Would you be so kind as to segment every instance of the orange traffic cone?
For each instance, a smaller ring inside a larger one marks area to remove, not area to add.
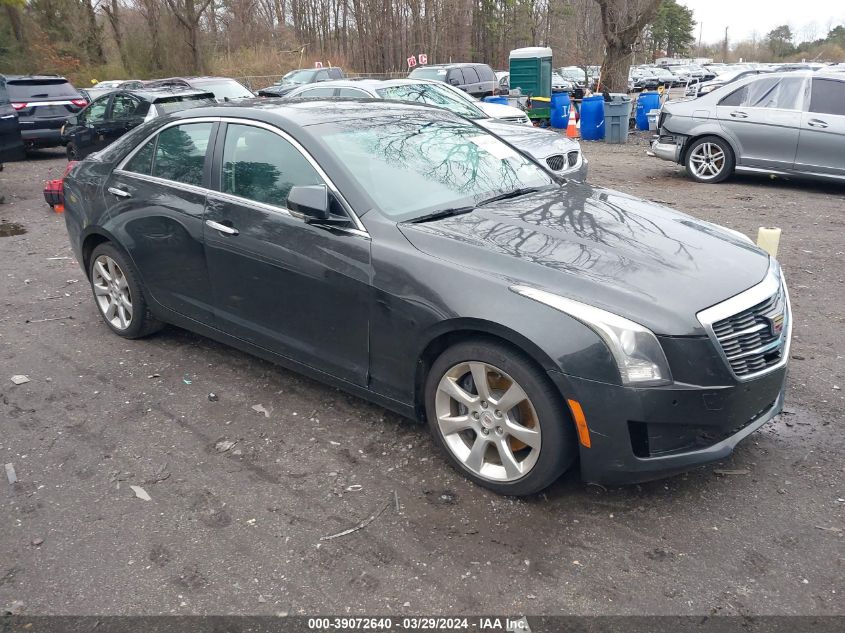
[[[579,133],[578,128],[576,122],[576,112],[574,106],[570,106],[570,110],[566,134],[567,138],[579,138]]]

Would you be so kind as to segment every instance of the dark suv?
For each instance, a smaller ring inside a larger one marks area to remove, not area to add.
[[[299,69],[293,70],[284,75],[277,83],[259,90],[257,94],[262,97],[278,97],[283,96],[294,89],[305,84],[315,83],[332,80],[345,79],[346,75],[342,69],[338,67],[327,67],[325,68],[315,68]]]
[[[10,101],[6,86],[6,78],[0,74],[0,169],[2,169],[2,163],[21,159],[23,155],[23,148],[17,114]]]
[[[116,91],[97,98],[90,105],[77,115],[69,117],[62,130],[62,135],[67,147],[68,160],[81,160],[90,154],[103,148],[133,128],[155,117],[196,106],[216,104],[213,93],[189,89],[142,89]]]
[[[409,78],[435,80],[444,82],[461,89],[474,96],[480,98],[493,95],[498,85],[495,74],[489,65],[478,63],[455,63],[453,64],[424,66],[416,68],[409,74]]]
[[[86,106],[88,102],[81,93],[64,78],[56,75],[20,75],[6,77],[8,95],[18,116],[22,139],[27,149],[55,147],[62,145],[62,140],[60,130],[67,117],[76,114]]]

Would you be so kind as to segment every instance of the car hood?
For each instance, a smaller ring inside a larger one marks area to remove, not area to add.
[[[625,316],[665,336],[706,336],[695,313],[733,296],[764,280],[769,264],[768,255],[748,241],[723,228],[680,213],[663,206],[613,191],[570,181],[561,187],[487,205],[467,214],[420,224],[402,223],[399,228],[414,247],[428,255],[514,283],[532,285]]]
[[[552,155],[559,154],[565,154],[570,151],[581,149],[578,142],[552,131],[519,124],[487,120],[477,122],[484,128],[506,140],[521,150],[527,152],[537,159],[541,161]]]

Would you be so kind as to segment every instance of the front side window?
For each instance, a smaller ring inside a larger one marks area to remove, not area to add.
[[[845,116],[845,82],[831,79],[822,79],[814,78],[812,82],[812,87],[810,108],[810,112],[822,114],[827,114]]]
[[[462,72],[458,67],[454,69],[450,70],[448,75],[449,79],[449,83],[456,85],[463,85],[467,83]]]
[[[135,117],[138,110],[138,106],[142,103],[136,98],[127,94],[118,94],[114,96],[112,108],[112,119],[125,119]]]
[[[279,207],[285,207],[291,187],[323,184],[323,181],[305,157],[289,142],[277,134],[265,129],[247,125],[229,124],[227,128],[223,154],[221,186],[223,192],[254,201]]]
[[[803,98],[803,79],[799,77],[765,77],[752,82],[736,90],[720,101],[719,106],[787,109],[801,109]]]
[[[315,98],[330,97],[334,96],[335,88],[331,87],[319,87],[304,90],[297,95],[298,97],[305,98]]]
[[[203,167],[211,133],[213,126],[212,122],[185,124],[171,127],[164,130],[158,135],[153,166],[153,176],[186,184],[201,186],[203,179]]]
[[[110,96],[107,95],[92,102],[80,116],[80,119],[84,122],[94,124],[103,122],[105,119],[108,103]]]
[[[405,221],[437,211],[473,205],[490,197],[520,189],[551,186],[553,182],[549,175],[530,160],[493,135],[458,117],[433,117],[430,112],[406,113],[401,119],[391,116],[377,117],[312,127],[325,147],[349,173],[385,215],[396,221]]]

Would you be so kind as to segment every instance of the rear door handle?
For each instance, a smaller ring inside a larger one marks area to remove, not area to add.
[[[812,127],[822,128],[823,129],[828,127],[827,123],[821,120],[817,119],[811,119],[808,121],[808,125]]]
[[[739,111],[735,111],[730,113],[730,116],[735,118],[739,118],[744,119],[749,117],[746,113]]]
[[[123,189],[116,187],[109,187],[108,192],[120,198],[130,198],[131,194],[127,191]]]
[[[227,235],[236,236],[240,233],[236,228],[219,223],[212,220],[206,220],[206,225],[211,228]]]

